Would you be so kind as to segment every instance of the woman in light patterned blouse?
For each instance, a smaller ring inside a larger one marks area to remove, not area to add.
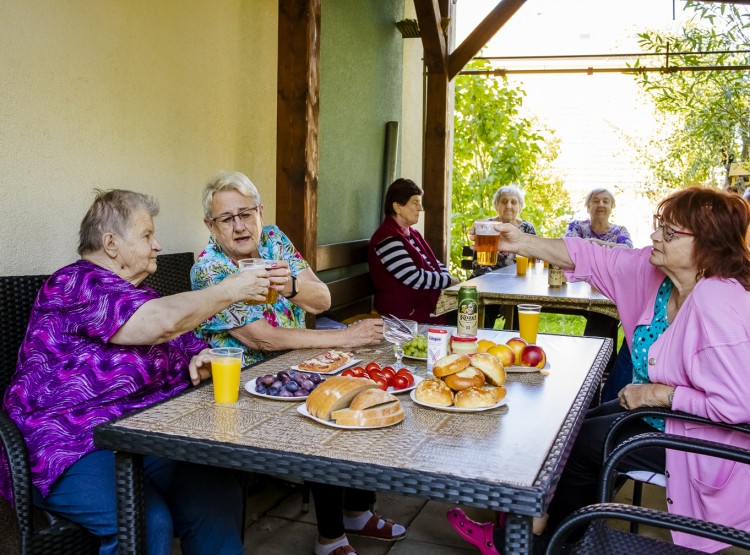
[[[625,226],[610,223],[609,219],[615,204],[614,195],[607,188],[596,188],[589,192],[585,200],[585,204],[590,216],[590,220],[572,220],[564,237],[578,237],[607,246],[632,248],[633,244],[629,233]]]

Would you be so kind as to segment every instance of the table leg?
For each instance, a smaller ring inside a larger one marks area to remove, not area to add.
[[[514,554],[528,554],[532,553],[532,544],[533,540],[532,527],[532,517],[517,515],[510,513],[506,516],[505,541],[505,549],[504,553],[507,555]]]
[[[119,451],[115,453],[116,475],[118,534],[118,554],[123,555],[139,555],[145,553],[145,507],[143,493],[143,456]]]

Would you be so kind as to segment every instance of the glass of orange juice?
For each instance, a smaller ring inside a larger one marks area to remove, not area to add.
[[[518,307],[519,330],[521,338],[530,344],[535,344],[537,340],[537,335],[540,318],[541,306],[534,304],[519,304]]]
[[[518,276],[525,276],[529,265],[529,259],[526,257],[520,255],[516,255],[516,267]]]
[[[222,347],[210,350],[213,381],[215,401],[218,403],[233,403],[238,400],[240,377],[243,349],[241,348]]]

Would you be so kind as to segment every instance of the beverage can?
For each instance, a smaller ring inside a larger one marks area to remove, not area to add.
[[[432,369],[436,361],[448,355],[449,337],[448,330],[440,328],[429,328],[427,338],[427,366],[428,370]]]
[[[561,287],[563,283],[563,273],[561,268],[555,265],[550,264],[548,272],[548,287]]]
[[[476,336],[478,327],[478,313],[479,309],[478,302],[478,292],[476,286],[461,286],[459,290],[458,300],[457,333],[464,336]]]

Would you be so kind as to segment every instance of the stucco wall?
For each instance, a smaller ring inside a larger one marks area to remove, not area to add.
[[[383,181],[386,122],[402,120],[402,78],[403,40],[394,23],[403,17],[404,0],[339,0],[322,3],[321,32],[321,56],[319,205],[318,244],[369,238],[379,223],[382,185]]]
[[[266,222],[275,221],[275,124],[277,0],[107,0],[28,0],[0,3],[0,187],[5,217],[0,218],[0,275],[50,272],[76,259],[77,228],[92,198],[92,189],[122,187],[155,194],[163,207],[155,225],[166,252],[199,251],[207,240],[200,204],[200,188],[215,171],[226,168],[244,170],[260,188],[266,208]]]

